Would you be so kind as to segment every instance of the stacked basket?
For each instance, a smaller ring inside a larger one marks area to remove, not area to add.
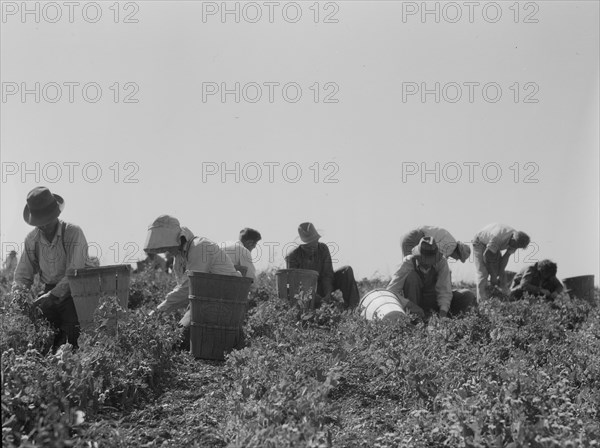
[[[243,326],[248,304],[248,295],[252,281],[250,278],[238,277],[197,272],[191,271],[189,275],[191,314],[190,346],[193,357],[205,359],[223,360],[226,354],[243,343]]]

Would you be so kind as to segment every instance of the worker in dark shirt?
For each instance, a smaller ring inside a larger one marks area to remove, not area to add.
[[[557,265],[550,260],[545,259],[523,269],[514,277],[511,287],[511,297],[516,300],[522,299],[525,292],[534,295],[543,295],[545,298],[553,300],[565,289],[556,276],[557,270]]]
[[[343,266],[334,272],[332,262],[330,251],[327,245],[319,242],[320,236],[312,223],[306,222],[299,225],[298,231],[302,244],[290,253],[286,258],[287,269],[307,269],[317,271],[319,274],[316,298],[316,307],[320,306],[321,300],[329,298],[334,291],[340,290],[347,308],[357,307],[359,300],[359,292],[351,266]]]

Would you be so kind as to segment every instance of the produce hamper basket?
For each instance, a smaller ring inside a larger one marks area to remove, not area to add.
[[[127,311],[131,270],[130,265],[122,264],[98,267],[77,269],[67,274],[72,295],[81,327],[83,331],[93,329],[94,325],[94,313],[98,306],[100,297],[104,294],[117,296],[120,306]]]
[[[195,358],[223,360],[226,353],[239,346],[243,340],[243,332],[242,328],[248,307],[248,295],[252,282],[250,278],[204,273],[191,271],[189,275],[190,300],[191,310],[190,350]]]
[[[287,299],[291,304],[296,304],[295,295],[299,293],[300,289],[305,293],[311,293],[311,303],[314,307],[314,299],[317,291],[318,275],[319,277],[318,271],[302,269],[283,269],[276,271],[276,283],[279,299]]]

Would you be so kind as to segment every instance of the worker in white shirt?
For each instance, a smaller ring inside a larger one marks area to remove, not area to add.
[[[223,245],[225,253],[229,256],[237,270],[242,273],[243,276],[250,278],[254,281],[256,276],[256,270],[252,258],[251,252],[262,238],[260,233],[256,230],[251,228],[245,228],[240,231],[238,241],[229,241],[224,243]]]
[[[485,227],[476,234],[473,240],[473,248],[476,271],[477,295],[478,301],[488,298],[487,285],[488,287],[488,277],[492,286],[498,287],[503,293],[507,294],[508,290],[506,282],[505,271],[510,256],[518,249],[524,249],[530,244],[530,238],[526,233],[516,230],[509,226],[497,223],[492,223]],[[503,255],[501,251],[505,251]]]

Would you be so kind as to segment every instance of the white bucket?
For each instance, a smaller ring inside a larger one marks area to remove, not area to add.
[[[360,314],[368,320],[378,319],[388,321],[395,321],[399,319],[401,315],[406,314],[400,303],[398,296],[393,292],[383,289],[376,289],[367,293],[361,300],[359,304]]]

